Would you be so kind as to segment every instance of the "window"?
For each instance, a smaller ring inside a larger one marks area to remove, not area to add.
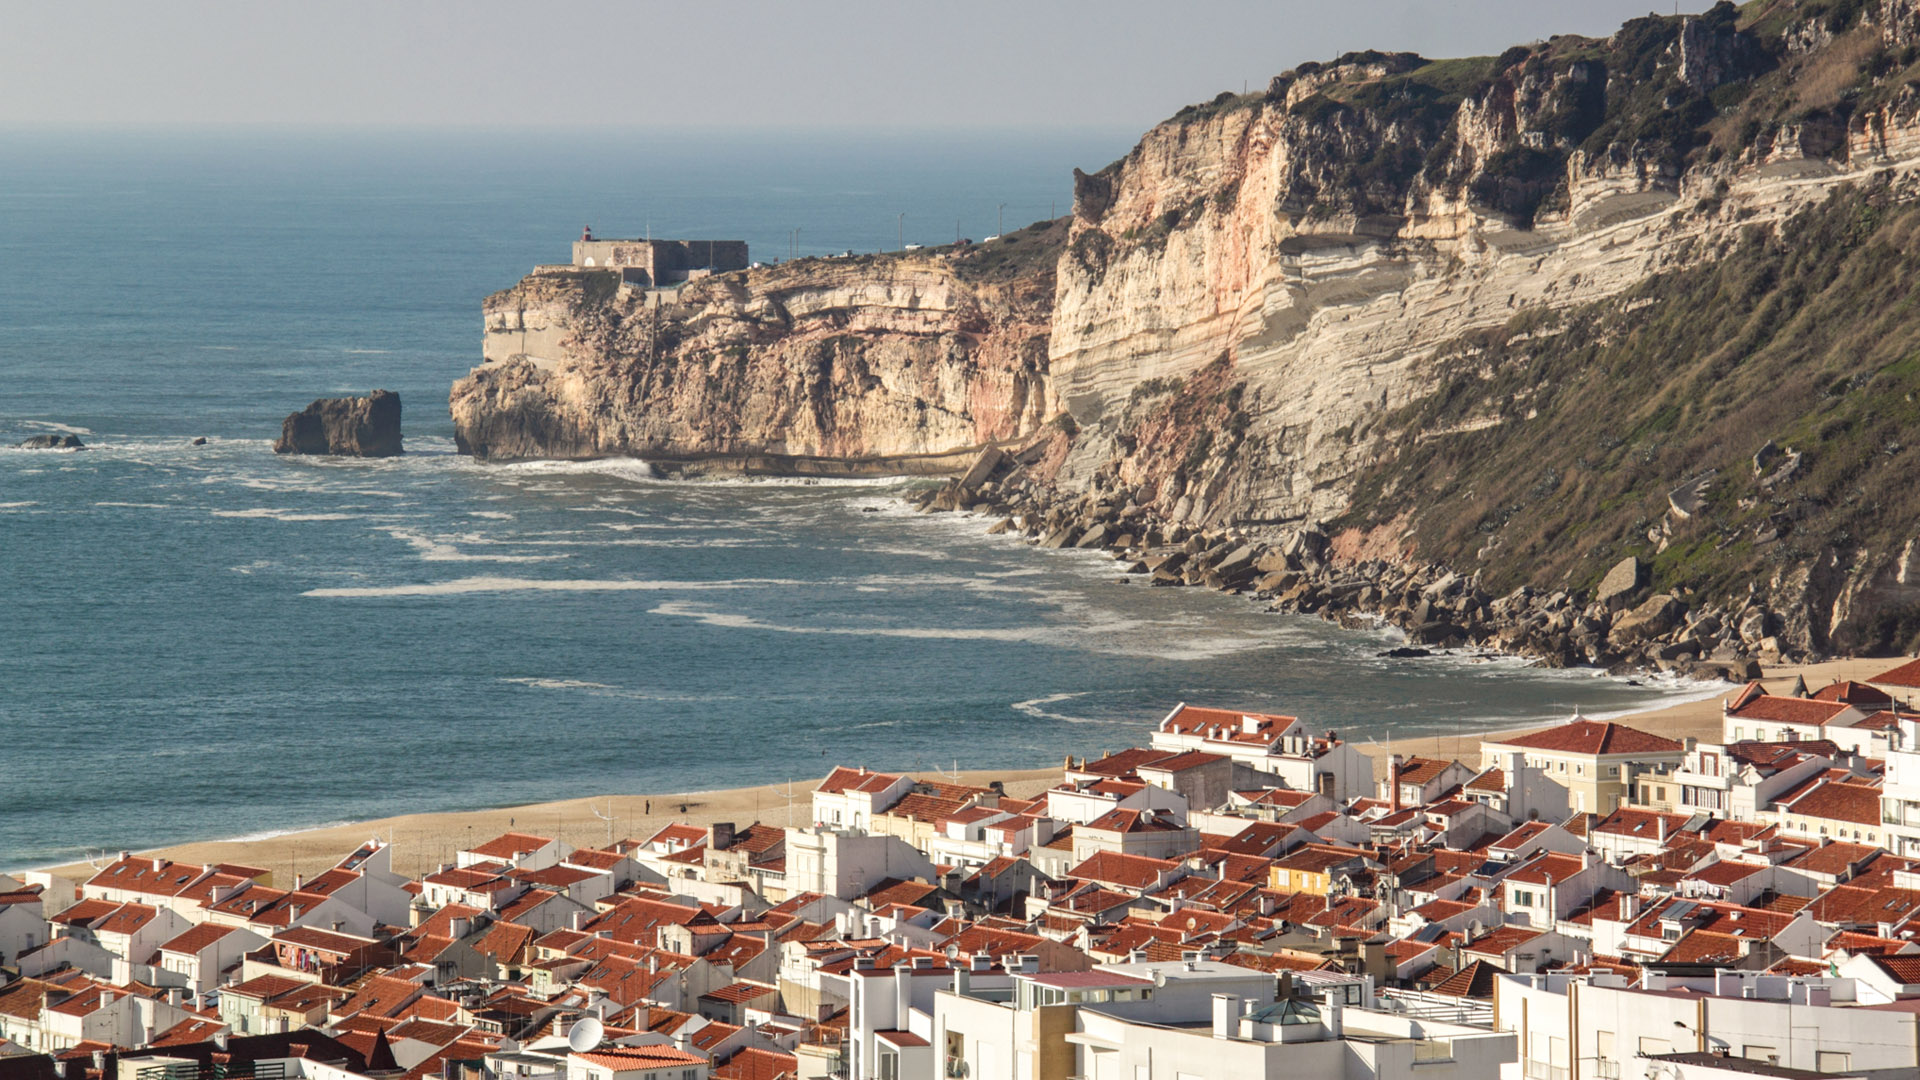
[[[1741,741],[1745,739],[1744,726],[1734,726],[1734,741]]]
[[[1576,763],[1574,770],[1576,776],[1584,776],[1584,763]]]
[[[1604,776],[1608,778],[1617,778],[1619,775],[1619,765],[1609,765],[1605,767]]]
[[[1851,1070],[1850,1052],[1836,1051],[1816,1051],[1816,1069],[1821,1072],[1843,1072]]]

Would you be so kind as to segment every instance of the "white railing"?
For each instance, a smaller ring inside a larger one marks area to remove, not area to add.
[[[1384,988],[1380,992],[1382,1010],[1416,1019],[1455,1023],[1491,1029],[1495,1024],[1492,1003],[1454,998],[1395,988]]]

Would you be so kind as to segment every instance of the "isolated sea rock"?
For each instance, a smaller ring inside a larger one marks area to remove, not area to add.
[[[85,444],[74,434],[43,434],[30,437],[16,444],[18,449],[86,449]]]
[[[281,435],[272,448],[276,454],[292,454],[384,457],[402,454],[401,401],[397,393],[382,388],[365,397],[317,399],[305,409],[286,418]]]

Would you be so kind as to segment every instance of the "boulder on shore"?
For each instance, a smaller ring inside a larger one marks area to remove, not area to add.
[[[273,447],[275,453],[377,457],[395,456],[402,453],[401,402],[398,393],[383,389],[373,391],[368,397],[326,398],[316,400],[305,409],[286,418],[281,435]]]
[[[18,449],[86,449],[85,444],[74,434],[43,434],[30,437],[16,444]]]

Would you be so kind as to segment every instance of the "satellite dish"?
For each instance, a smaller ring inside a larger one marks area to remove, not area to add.
[[[567,1039],[570,1050],[577,1053],[584,1053],[597,1047],[602,1041],[604,1034],[604,1027],[600,1019],[587,1015],[574,1024],[569,1031]]]

